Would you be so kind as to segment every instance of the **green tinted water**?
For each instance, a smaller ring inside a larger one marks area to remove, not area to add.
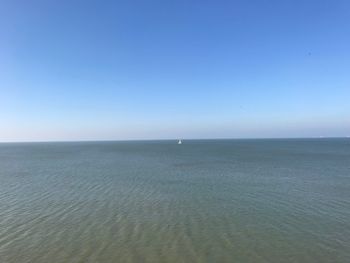
[[[182,145],[177,145],[176,141],[55,143],[32,143],[0,144],[0,263],[33,262],[37,263],[80,262],[291,262],[350,262],[350,139],[301,139],[297,140],[232,140],[184,141]]]

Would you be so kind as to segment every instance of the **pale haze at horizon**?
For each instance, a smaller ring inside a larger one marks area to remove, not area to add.
[[[6,0],[0,2],[0,141],[95,140],[190,138],[240,138],[350,136],[350,1],[110,1],[12,1]]]

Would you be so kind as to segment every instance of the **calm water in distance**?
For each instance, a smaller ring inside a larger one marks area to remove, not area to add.
[[[350,262],[350,139],[275,139],[267,140],[186,140],[180,145],[173,141],[42,143],[0,143],[0,263],[6,263],[129,262],[299,262]]]

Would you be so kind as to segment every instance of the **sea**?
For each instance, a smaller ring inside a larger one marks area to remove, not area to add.
[[[0,263],[47,263],[180,262],[238,262],[295,263],[350,262],[350,138],[321,139],[261,139],[183,140],[180,146],[176,140],[148,141],[59,142],[23,143],[0,143]]]

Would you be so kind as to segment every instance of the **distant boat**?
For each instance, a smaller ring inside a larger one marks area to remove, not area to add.
[[[182,139],[178,140],[178,144],[182,144],[182,140],[180,140]]]

